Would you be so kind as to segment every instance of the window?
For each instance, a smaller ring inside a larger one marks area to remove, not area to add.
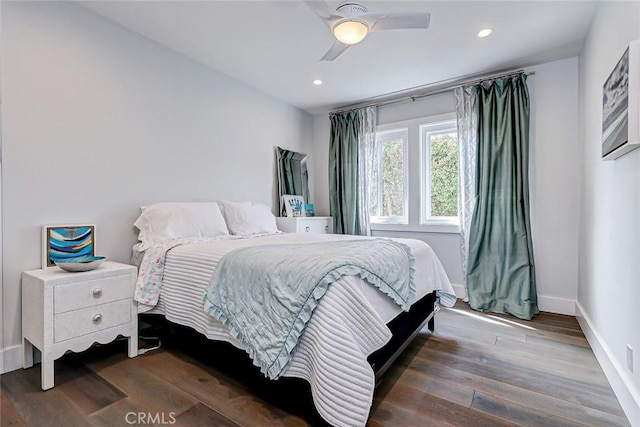
[[[424,117],[405,121],[378,125],[376,136],[376,151],[373,161],[373,171],[369,181],[370,218],[373,230],[386,231],[434,232],[459,233],[458,202],[458,154],[456,113],[448,113],[435,116]]]
[[[421,223],[446,222],[458,222],[458,152],[456,120],[420,125],[422,182],[421,207]]]
[[[404,128],[376,133],[376,142],[377,152],[374,160],[378,166],[373,170],[370,178],[369,189],[370,216],[372,222],[394,224],[407,224],[407,202],[408,198],[407,185],[407,163],[408,130]]]

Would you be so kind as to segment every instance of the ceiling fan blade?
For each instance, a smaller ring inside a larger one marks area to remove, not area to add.
[[[323,0],[304,0],[304,3],[319,17],[324,21],[331,27],[331,22],[344,18],[340,15],[339,15],[335,9],[331,8],[331,6]]]
[[[332,47],[329,50],[321,59],[321,61],[332,61],[342,54],[346,49],[350,47],[351,46],[340,42],[336,40]]]
[[[394,13],[386,14],[368,13],[362,16],[368,22],[372,22],[371,31],[398,29],[427,29],[430,22],[430,13]]]

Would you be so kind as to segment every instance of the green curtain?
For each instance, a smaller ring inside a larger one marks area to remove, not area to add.
[[[347,111],[347,112],[331,114],[331,124],[330,149],[329,156],[330,212],[334,222],[334,232],[338,234],[352,234],[357,235],[364,234],[363,226],[361,222],[359,212],[360,197],[367,197],[359,191],[359,163],[358,146],[360,119],[358,111]]]
[[[529,206],[528,173],[529,149],[529,98],[525,74],[514,77],[497,80],[488,85],[480,84],[473,88],[476,95],[477,133],[476,200],[470,226],[467,283],[470,306],[476,310],[509,313],[523,319],[530,319],[538,313],[534,261],[532,247]]]

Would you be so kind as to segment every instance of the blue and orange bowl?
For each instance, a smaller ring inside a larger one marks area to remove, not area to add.
[[[58,267],[66,271],[73,272],[78,272],[89,271],[95,269],[107,258],[103,256],[99,256],[85,255],[86,256],[81,256],[62,260],[58,260],[54,262]]]

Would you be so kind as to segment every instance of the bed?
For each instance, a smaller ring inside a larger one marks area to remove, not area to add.
[[[366,424],[376,384],[392,361],[427,321],[432,330],[435,301],[439,297],[443,305],[452,305],[455,300],[454,292],[438,259],[431,248],[422,241],[397,239],[408,248],[415,259],[415,292],[411,297],[411,308],[407,313],[381,291],[356,275],[341,277],[330,284],[315,308],[291,356],[279,376],[300,378],[309,382],[315,407],[320,415],[330,424],[341,426],[362,426]],[[136,296],[140,313],[162,314],[168,321],[191,328],[212,340],[225,341],[249,352],[246,347],[228,327],[205,311],[203,301],[218,265],[225,255],[243,248],[270,247],[274,245],[314,245],[357,240],[370,245],[373,238],[337,235],[304,235],[281,233],[272,227],[267,209],[261,208],[260,222],[245,213],[239,229],[234,204],[221,205],[228,233],[184,237],[185,232],[171,233],[168,238],[149,240],[150,231],[139,218],[135,225],[141,230],[141,242],[134,247],[134,261],[140,265]],[[247,222],[262,223],[260,227],[247,227]],[[202,223],[191,218],[187,223],[198,223],[201,230]],[[171,223],[175,220],[175,215],[170,218],[164,222]],[[249,205],[244,204],[240,210],[246,211]],[[161,228],[155,225],[154,232]]]

